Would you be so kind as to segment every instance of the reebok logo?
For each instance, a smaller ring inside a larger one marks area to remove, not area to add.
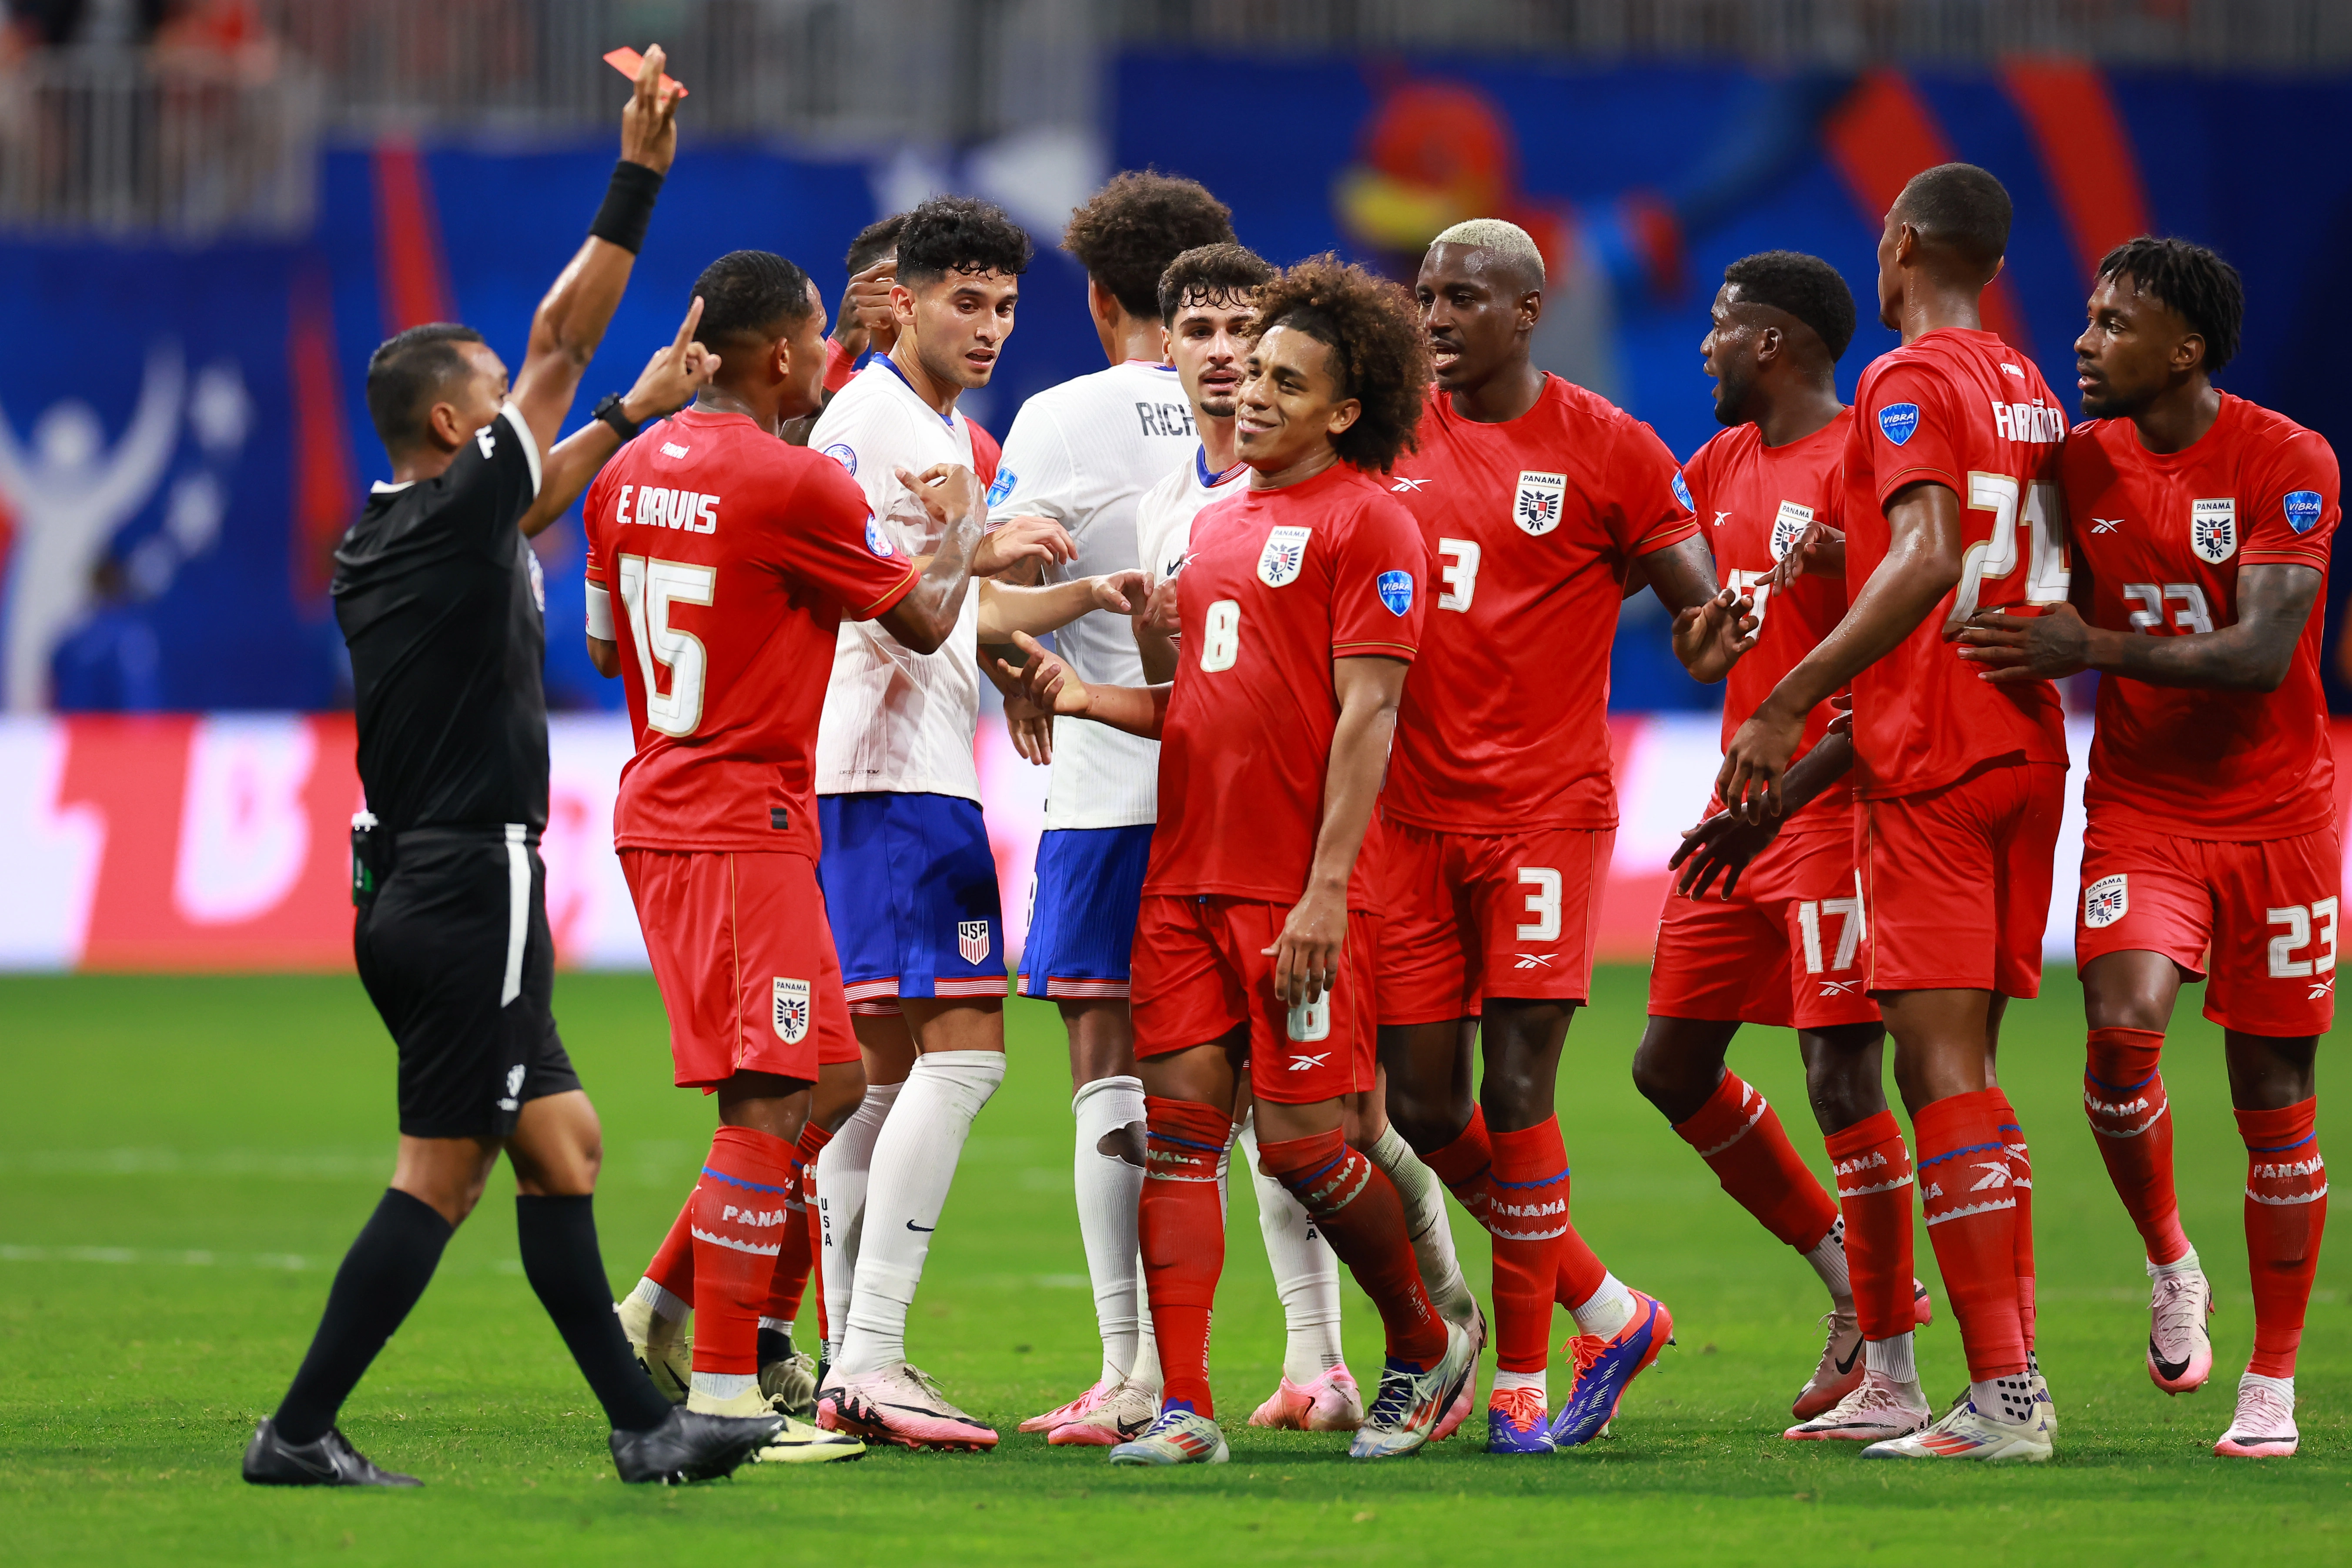
[[[2112,533],[2121,526],[2126,520],[2123,518],[2104,519],[2094,516],[2091,520],[2094,532],[2102,534]]]
[[[1974,1192],[2010,1185],[2011,1177],[2006,1160],[1976,1164],[1972,1167],[1985,1173],[1969,1190]]]
[[[1431,482],[1429,479],[1418,479],[1398,476],[1391,488],[1392,493],[1411,493],[1419,491]]]
[[[1329,1052],[1318,1055],[1294,1055],[1289,1058],[1287,1070],[1294,1072],[1307,1071],[1320,1067],[1327,1061]]]
[[[1516,955],[1515,970],[1528,970],[1549,968],[1554,955],[1520,952]]]
[[[1858,979],[1850,981],[1826,980],[1821,982],[1820,998],[1859,995],[1861,984]]]
[[[2332,994],[2334,981],[2331,977],[2324,981],[2315,981],[2310,984],[2306,1000],[2317,1000],[2325,998]]]

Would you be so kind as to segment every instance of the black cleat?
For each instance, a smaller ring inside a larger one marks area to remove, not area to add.
[[[337,1428],[313,1442],[297,1446],[279,1437],[271,1420],[263,1420],[243,1457],[243,1479],[256,1485],[404,1488],[418,1488],[424,1484],[415,1478],[382,1469],[355,1449]]]
[[[660,1426],[643,1431],[613,1430],[609,1445],[623,1482],[674,1484],[726,1478],[779,1435],[785,1426],[782,1416],[734,1417],[702,1414],[674,1406]]]

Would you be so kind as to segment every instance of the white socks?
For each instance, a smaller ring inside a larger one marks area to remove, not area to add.
[[[649,1308],[653,1315],[649,1334],[650,1342],[667,1342],[674,1339],[691,1309],[691,1303],[677,1297],[649,1277],[641,1279],[632,1293],[635,1299]]]
[[[1076,1127],[1074,1166],[1076,1204],[1103,1347],[1103,1380],[1125,1378],[1134,1368],[1139,1347],[1141,1294],[1139,1273],[1139,1200],[1144,1172],[1123,1153],[1131,1141],[1135,1156],[1140,1158],[1146,1113],[1142,1080],[1129,1075],[1093,1080],[1079,1089],[1071,1103]]]
[[[1262,1235],[1287,1328],[1283,1373],[1292,1383],[1304,1386],[1343,1361],[1338,1259],[1296,1197],[1279,1182],[1261,1173],[1253,1118],[1244,1118],[1235,1141],[1255,1184]]]
[[[1868,1341],[1864,1342],[1865,1369],[1903,1384],[1917,1384],[1918,1377],[1915,1359],[1915,1340],[1913,1331],[1906,1331],[1883,1341]]]
[[[1970,1382],[1970,1401],[1979,1415],[2012,1425],[2030,1425],[2035,1418],[2034,1401],[2031,1373]]]
[[[1636,1307],[1631,1292],[1612,1273],[1605,1273],[1602,1284],[1588,1300],[1574,1306],[1571,1311],[1580,1332],[1606,1339],[1613,1337],[1632,1321]]]
[[[859,1107],[824,1148],[817,1163],[815,1186],[818,1213],[813,1218],[820,1231],[823,1290],[829,1337],[824,1359],[838,1362],[845,1331],[876,1140],[905,1084],[869,1084]]]
[[[1129,1383],[1150,1394],[1156,1401],[1160,1396],[1164,1384],[1163,1372],[1157,1353],[1155,1333],[1146,1301],[1139,1320],[1139,1343],[1136,1358],[1128,1376]],[[1139,1302],[1142,1301],[1143,1291],[1139,1286]],[[1139,1257],[1139,1280],[1141,1278]]]
[[[1834,1307],[1841,1310],[1852,1310],[1853,1297],[1847,1258],[1843,1242],[1844,1231],[1843,1221],[1840,1216],[1822,1242],[1803,1256],[1815,1269],[1831,1295]]]
[[[971,1123],[1003,1079],[1006,1058],[1001,1051],[937,1051],[919,1057],[874,1145],[867,1195],[838,1373],[844,1378],[872,1373],[904,1361],[904,1324]]]
[[[1443,1184],[1391,1123],[1365,1155],[1389,1177],[1402,1197],[1418,1268],[1426,1292],[1441,1316],[1454,1323],[1468,1324],[1475,1310],[1475,1300],[1462,1273],[1452,1238]]]
[[[735,1400],[758,1384],[757,1374],[734,1374],[695,1371],[690,1373],[689,1394],[721,1404]]]
[[[2150,1259],[2146,1262],[2146,1268],[2148,1278],[2155,1279],[2167,1275],[2191,1273],[2201,1273],[2201,1261],[2193,1245],[2180,1258],[2169,1263],[2158,1264]]]
[[[1521,1389],[1533,1389],[1549,1410],[1547,1373],[1543,1370],[1524,1373],[1515,1373],[1498,1368],[1493,1375],[1492,1391],[1497,1394]]]

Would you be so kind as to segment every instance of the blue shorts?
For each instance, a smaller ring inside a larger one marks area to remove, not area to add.
[[[1076,999],[1128,997],[1134,932],[1153,830],[1149,824],[1108,828],[1049,830],[1040,837],[1031,886],[1029,925],[1018,989],[1025,996]]]
[[[961,797],[930,794],[865,793],[818,797],[822,846],[818,874],[840,958],[845,991],[854,1013],[892,1013],[898,998],[1003,997],[1007,992],[997,870],[978,803]]]

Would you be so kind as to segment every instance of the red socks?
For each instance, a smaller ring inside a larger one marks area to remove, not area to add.
[[[2173,1178],[2173,1128],[2159,1063],[2164,1037],[2160,1032],[2119,1028],[2095,1028],[2089,1031],[2084,1084],[2084,1108],[2112,1183],[2141,1236],[2148,1260],[2161,1265],[2179,1260],[2190,1247],[2180,1225]]]
[[[690,1308],[694,1290],[693,1245],[690,1230],[694,1199],[691,1193],[645,1270],[645,1276]]]
[[[1727,1193],[1748,1210],[1778,1240],[1801,1252],[1810,1252],[1826,1237],[1839,1216],[1839,1210],[1792,1147],[1780,1121],[1761,1094],[1727,1069],[1713,1096],[1696,1113],[1673,1130],[1699,1152]]]
[[[719,1127],[691,1202],[695,1313],[694,1369],[703,1373],[756,1374],[758,1320],[766,1302],[786,1227],[787,1200],[796,1194],[792,1181],[793,1148],[779,1138],[746,1128]]]
[[[1451,1143],[1423,1158],[1467,1211],[1492,1233],[1495,1227],[1492,1211],[1495,1152],[1481,1107],[1475,1105],[1463,1132]],[[1559,1264],[1553,1300],[1570,1310],[1589,1300],[1601,1289],[1608,1272],[1570,1224],[1559,1240]],[[1569,1198],[1569,1183],[1564,1175],[1559,1194],[1564,1203]]]
[[[1996,1118],[1996,1130],[2002,1141],[2009,1160],[2011,1185],[2016,1203],[2013,1240],[2019,1310],[2025,1345],[2030,1353],[2035,1343],[2035,1271],[2032,1220],[2032,1185],[2030,1150],[2015,1110],[1998,1086],[1987,1089]]]
[[[1492,1226],[1496,1342],[1498,1368],[1513,1373],[1532,1373],[1546,1370],[1561,1242],[1568,1231],[1570,1173],[1558,1120],[1553,1118],[1534,1128],[1494,1134],[1490,1223]]]
[[[1214,1415],[1207,1372],[1212,1309],[1224,1255],[1223,1204],[1217,1169],[1232,1128],[1231,1116],[1214,1107],[1147,1095],[1146,1168],[1139,1207],[1140,1241],[1149,1305],[1163,1373],[1163,1398],[1168,1405],[1184,1405],[1204,1416]]]
[[[1293,1194],[1381,1312],[1385,1328],[1388,1357],[1429,1368],[1444,1357],[1448,1332],[1423,1288],[1400,1196],[1390,1180],[1335,1130],[1306,1138],[1259,1142],[1261,1167]]]
[[[2250,1158],[2243,1212],[2257,1329],[2248,1371],[2270,1378],[2292,1378],[2325,1226],[2327,1184],[2315,1131],[2315,1098],[2278,1110],[2239,1110],[2234,1112]]]
[[[1833,1165],[1839,1204],[1844,1221],[1844,1246],[1860,1331],[1866,1341],[1886,1341],[1914,1329],[1914,1237],[1910,1205],[1914,1177],[1910,1153],[1893,1112],[1885,1110],[1827,1137],[1827,1148]]]
[[[764,1318],[788,1322],[797,1317],[813,1266],[807,1169],[831,1136],[813,1121],[806,1124],[799,1142],[794,1147],[787,1180],[785,1228],[771,1281]]]
[[[2016,1271],[2017,1201],[1992,1090],[1986,1089],[1952,1096],[1920,1108],[1913,1117],[1919,1147],[1917,1173],[1925,1221],[1960,1332],[1973,1382],[2023,1374],[2027,1356]]]

